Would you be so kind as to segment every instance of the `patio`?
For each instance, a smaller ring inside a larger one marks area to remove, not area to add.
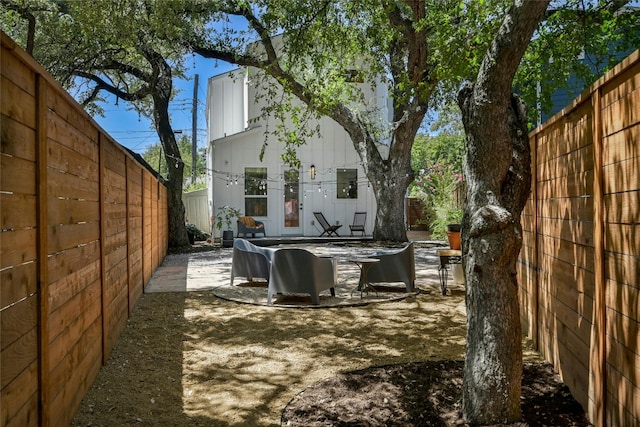
[[[219,297],[242,302],[266,304],[266,283],[262,282],[265,286],[248,283],[242,278],[236,281],[235,286],[230,286],[231,260],[232,251],[230,248],[206,250],[206,245],[200,243],[200,252],[167,256],[145,288],[145,293],[162,292],[173,292],[212,291]],[[379,251],[389,249],[374,243],[349,240],[334,240],[329,243],[307,239],[303,241],[281,241],[269,247],[276,248],[302,248],[320,256],[333,256],[337,261],[338,280],[336,288],[337,298],[331,298],[328,291],[322,294],[320,307],[329,307],[349,305],[362,305],[370,303],[406,298],[405,286],[399,283],[394,286],[377,286],[378,294],[366,293],[361,298],[359,292],[350,293],[357,287],[360,273],[359,267],[349,259],[356,257],[365,257]],[[436,292],[440,285],[438,273],[438,260],[435,250],[443,248],[444,242],[414,239],[417,292]],[[308,298],[288,299],[283,305],[294,307],[305,307],[309,305]],[[455,289],[463,290],[460,286],[456,287],[449,278],[448,283]],[[264,301],[254,296],[264,294]]]

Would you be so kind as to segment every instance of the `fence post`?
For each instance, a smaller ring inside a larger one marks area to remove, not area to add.
[[[590,364],[590,370],[594,380],[592,389],[594,406],[592,417],[595,426],[605,426],[606,382],[606,288],[604,256],[604,208],[603,185],[603,149],[601,99],[601,89],[599,88],[592,92],[593,125],[594,179],[593,188],[594,206],[593,210],[594,268],[594,304],[593,327],[592,335],[594,352]]]
[[[132,311],[131,290],[131,273],[130,269],[131,263],[130,264],[131,254],[130,227],[131,202],[129,176],[129,165],[130,161],[129,157],[125,154],[125,202],[126,206],[125,211],[125,227],[126,237],[125,239],[127,248],[126,249],[126,272],[127,306],[127,314],[130,319]]]
[[[38,231],[37,235],[38,283],[38,320],[39,386],[39,397],[38,414],[40,427],[50,425],[49,360],[49,292],[48,257],[48,201],[47,174],[48,158],[47,135],[47,83],[41,74],[36,74],[36,132],[37,154],[37,177],[36,181],[37,203],[37,223]]]
[[[102,365],[105,365],[107,361],[108,338],[107,333],[108,322],[107,315],[107,293],[105,253],[106,253],[105,243],[106,235],[106,212],[105,199],[106,195],[105,188],[105,155],[104,138],[102,132],[98,132],[99,156],[98,162],[99,168],[99,204],[100,226],[100,248],[101,300],[102,340]]]
[[[538,147],[539,131],[534,135],[533,143],[533,147],[531,155],[532,163],[532,174],[531,178],[532,182],[533,218],[533,222],[532,226],[534,235],[533,248],[533,265],[530,270],[532,270],[534,276],[533,281],[533,309],[532,335],[534,348],[538,352],[540,339],[539,334],[539,288],[540,284],[539,275],[539,226],[538,222],[539,216],[538,189]]]

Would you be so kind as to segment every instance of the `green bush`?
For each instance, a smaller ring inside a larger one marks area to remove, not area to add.
[[[203,241],[208,239],[209,235],[198,228],[196,225],[192,224],[186,224],[187,233],[188,233],[194,236],[194,240],[197,241]]]
[[[446,238],[447,224],[454,223],[460,223],[462,219],[462,204],[459,199],[459,195],[463,186],[463,176],[455,171],[454,166],[441,163],[436,163],[427,166],[416,179],[414,183],[418,190],[417,196],[421,198],[425,206],[425,210],[430,213],[431,219],[429,227],[433,237],[441,239]]]

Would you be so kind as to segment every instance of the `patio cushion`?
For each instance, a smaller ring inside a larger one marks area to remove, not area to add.
[[[239,218],[239,221],[243,223],[246,226],[250,228],[259,228],[264,225],[262,224],[256,224],[256,222],[253,217],[246,216],[244,217]]]

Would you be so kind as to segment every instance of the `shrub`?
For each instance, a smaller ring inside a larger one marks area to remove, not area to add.
[[[446,238],[446,225],[452,223],[460,223],[462,219],[462,206],[460,194],[464,184],[463,176],[455,171],[454,166],[441,163],[430,164],[426,169],[422,170],[420,174],[415,180],[415,184],[419,191],[416,195],[422,199],[427,210],[433,215],[429,225],[433,237],[438,238]]]

